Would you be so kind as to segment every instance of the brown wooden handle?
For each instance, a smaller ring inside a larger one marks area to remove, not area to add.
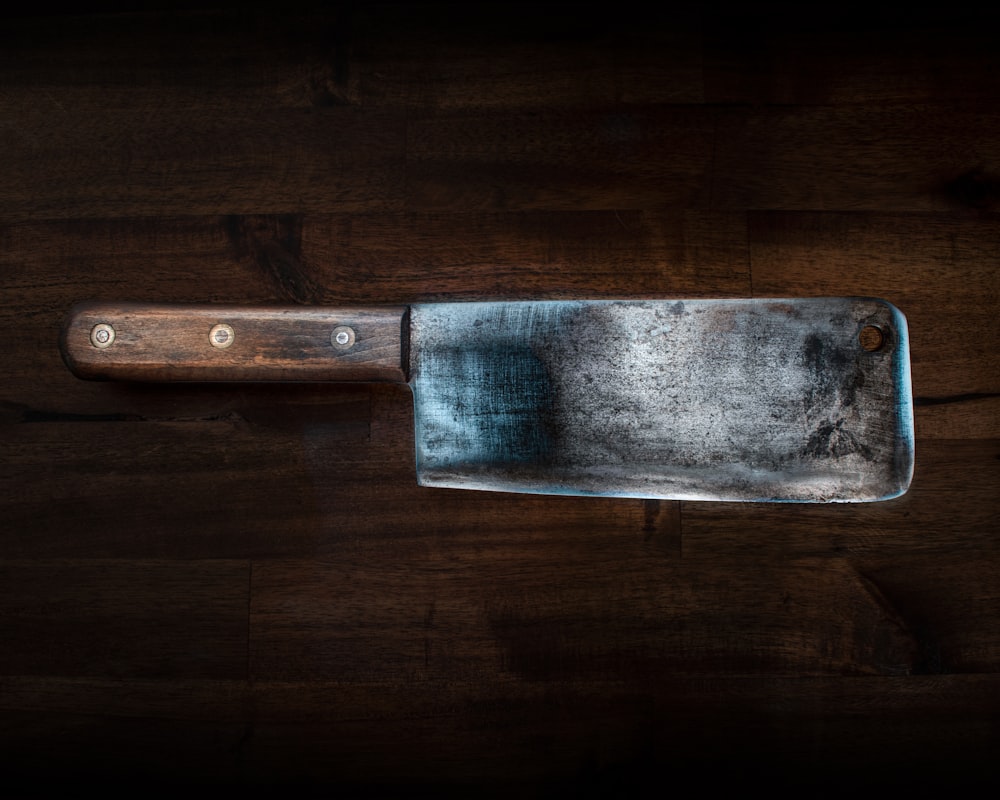
[[[61,346],[63,357],[72,372],[81,378],[147,381],[379,381],[406,382],[406,347],[408,312],[406,307],[335,308],[323,307],[275,307],[85,303],[74,306],[63,328]]]

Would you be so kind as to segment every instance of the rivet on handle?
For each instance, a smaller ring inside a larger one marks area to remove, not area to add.
[[[97,348],[102,349],[108,348],[114,343],[116,335],[115,329],[109,324],[103,323],[98,323],[92,329],[90,335],[90,340],[92,345]]]
[[[353,346],[356,340],[356,336],[355,332],[351,327],[345,326],[338,326],[331,332],[331,344],[336,348],[340,350],[348,350]]]
[[[211,330],[209,334],[209,340],[213,347],[223,349],[230,347],[235,339],[234,329],[229,325],[224,323],[215,325]]]

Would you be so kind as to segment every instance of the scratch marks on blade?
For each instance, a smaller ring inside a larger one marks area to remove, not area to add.
[[[415,314],[411,327],[411,341],[415,342],[412,382],[416,402],[418,457],[422,466],[431,469],[457,463],[488,465],[549,462],[552,450],[552,417],[553,387],[539,350],[548,338],[542,334],[548,328],[547,311],[560,311],[556,306],[546,309],[537,304],[499,304],[449,304],[428,307],[434,311]]]
[[[496,463],[545,461],[551,449],[551,439],[547,426],[551,405],[551,393],[547,375],[529,347],[512,343],[508,348],[496,347],[467,349],[456,347],[439,350],[422,366],[419,401],[421,405],[427,465],[450,461],[457,453],[466,461]]]
[[[681,499],[791,500],[872,499],[898,493],[906,467],[896,456],[909,430],[897,423],[908,382],[900,380],[900,346],[866,353],[857,341],[860,325],[879,324],[890,330],[891,306],[872,300],[832,298],[807,300],[625,301],[441,304],[414,307],[412,327],[418,475],[424,484],[498,490]]]

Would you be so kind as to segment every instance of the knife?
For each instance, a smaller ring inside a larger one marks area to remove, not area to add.
[[[838,502],[882,501],[903,494],[910,484],[915,457],[907,321],[893,304],[876,298],[794,298],[484,302],[443,303],[348,308],[82,303],[73,308],[62,330],[61,351],[70,371],[82,378],[151,381],[386,381],[410,384],[414,400],[416,476],[421,485],[511,492],[698,500]]]

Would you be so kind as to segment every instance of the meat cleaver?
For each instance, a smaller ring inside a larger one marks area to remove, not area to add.
[[[424,486],[530,493],[727,501],[861,502],[889,499],[907,491],[913,470],[914,442],[907,326],[904,316],[889,302],[871,298],[794,298],[427,303],[401,307],[269,307],[87,303],[74,307],[63,330],[62,353],[69,367],[78,377],[151,381],[386,381],[409,383],[414,397],[416,476]]]

